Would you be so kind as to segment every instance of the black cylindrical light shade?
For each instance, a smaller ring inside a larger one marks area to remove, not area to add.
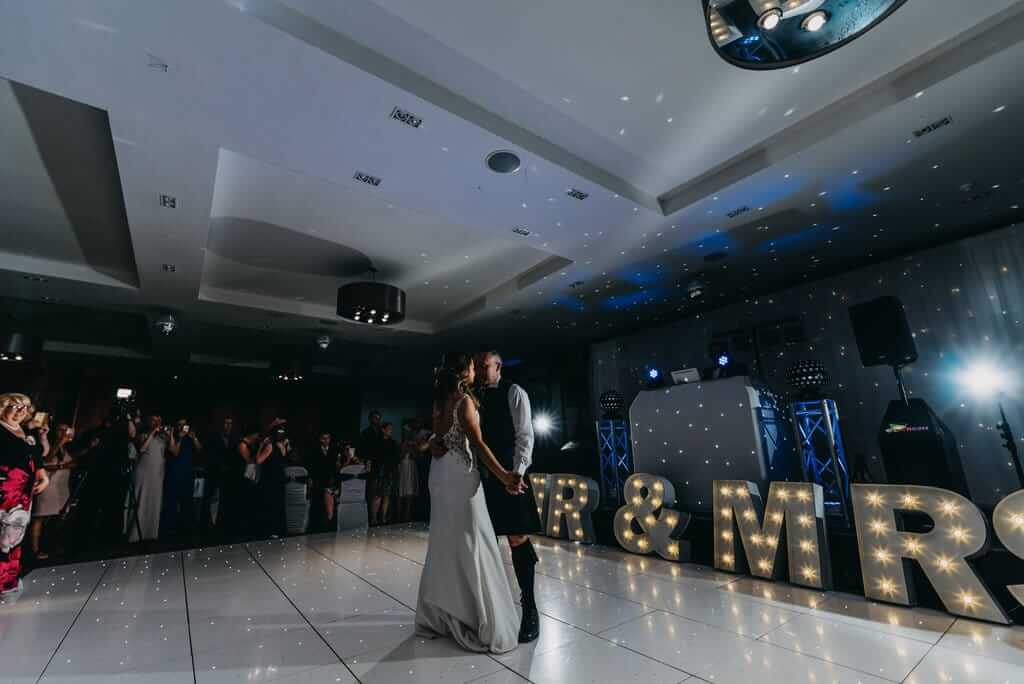
[[[394,286],[377,282],[360,282],[344,285],[338,289],[337,314],[342,317],[354,321],[374,325],[393,325],[403,321],[406,314],[406,292]]]
[[[19,333],[5,333],[0,335],[0,361],[8,361],[15,362],[28,361],[37,355],[41,346],[38,339]]]

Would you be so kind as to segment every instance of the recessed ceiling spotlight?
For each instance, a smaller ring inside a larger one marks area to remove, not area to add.
[[[892,189],[891,186],[886,186],[882,189],[887,192],[891,190]]]
[[[771,31],[777,28],[782,19],[783,13],[780,8],[771,8],[761,14],[757,21],[758,26],[762,29],[767,31]]]
[[[810,13],[801,23],[801,28],[810,32],[818,32],[827,22],[829,18],[828,12],[821,10]]]
[[[630,101],[630,97],[625,95],[618,98],[623,102],[628,102]]]
[[[1006,109],[1006,105],[1000,105],[993,110],[993,113],[1000,113],[1002,112]]]
[[[169,272],[171,273],[176,272],[176,266],[173,264],[163,264],[161,269],[165,272]]]
[[[503,174],[512,174],[516,172],[520,169],[521,163],[519,156],[512,152],[507,150],[499,150],[491,153],[486,157],[486,164],[489,169],[496,173]]]

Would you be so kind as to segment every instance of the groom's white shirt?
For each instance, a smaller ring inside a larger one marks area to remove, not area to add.
[[[532,412],[528,394],[519,385],[513,384],[509,387],[508,398],[508,403],[514,426],[515,432],[514,471],[523,476],[532,463],[532,453],[535,439],[533,427]]]

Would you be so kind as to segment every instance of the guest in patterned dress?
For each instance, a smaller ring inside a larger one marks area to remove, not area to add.
[[[35,437],[25,434],[21,426],[31,412],[31,402],[27,396],[20,394],[2,394],[0,398],[0,595],[21,590],[21,546],[30,518],[33,495],[42,493],[50,483],[45,471],[38,468],[40,455]]]

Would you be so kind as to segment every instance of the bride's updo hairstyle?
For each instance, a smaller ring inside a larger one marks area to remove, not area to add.
[[[467,394],[475,404],[478,404],[469,381],[469,372],[473,359],[472,355],[462,352],[449,352],[443,356],[440,367],[435,369],[434,390],[434,403],[437,408],[443,407],[449,397],[454,393]]]

